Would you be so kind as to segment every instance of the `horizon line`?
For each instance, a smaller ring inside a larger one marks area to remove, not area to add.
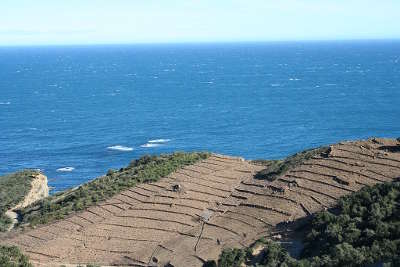
[[[247,40],[237,41],[233,40],[209,41],[167,41],[145,42],[110,42],[77,43],[48,43],[26,44],[13,44],[9,45],[0,43],[0,48],[27,47],[61,47],[94,46],[124,46],[147,45],[201,45],[224,44],[261,44],[294,43],[315,43],[319,42],[323,43],[334,42],[384,42],[382,41],[395,42],[400,41],[400,36],[395,38],[356,38],[352,39],[348,38],[338,39],[305,39],[271,40]]]

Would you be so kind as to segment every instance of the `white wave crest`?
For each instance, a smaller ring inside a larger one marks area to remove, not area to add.
[[[122,151],[124,152],[133,151],[133,148],[119,145],[114,145],[116,146],[111,146],[106,148],[109,150]]]
[[[0,105],[9,105],[12,103],[10,102],[0,102]]]
[[[142,145],[139,147],[146,148],[150,148],[162,146],[164,144],[156,143],[147,143]]]
[[[155,139],[153,140],[149,140],[148,143],[166,143],[172,140],[170,139]]]
[[[57,168],[57,172],[71,172],[76,169],[73,167],[63,167],[58,169]]]

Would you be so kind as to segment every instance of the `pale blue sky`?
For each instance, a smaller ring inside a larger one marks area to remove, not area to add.
[[[0,0],[0,45],[66,44],[127,43],[194,42],[266,41],[354,39],[400,39],[400,0],[229,0],[85,0]]]

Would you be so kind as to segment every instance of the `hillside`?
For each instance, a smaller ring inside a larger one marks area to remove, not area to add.
[[[50,216],[56,221],[19,233],[11,234],[0,241],[1,244],[16,245],[35,263],[49,266],[71,263],[94,263],[102,265],[118,265],[141,266],[155,265],[163,266],[168,263],[173,266],[201,266],[208,260],[217,259],[224,248],[235,247],[247,247],[262,237],[269,238],[276,234],[277,228],[313,214],[335,206],[339,198],[358,191],[365,186],[385,182],[390,182],[400,176],[400,154],[398,150],[400,142],[396,140],[375,138],[364,141],[344,142],[324,148],[297,154],[282,161],[246,161],[242,159],[213,154],[190,165],[185,164],[175,169],[164,178],[142,183],[135,183],[103,201],[93,202],[74,211],[61,216]],[[36,218],[46,214],[46,208],[52,205],[34,205],[22,212],[27,222],[47,223]],[[68,206],[68,202],[62,205],[58,203],[61,207]],[[60,210],[57,205],[53,210]]]
[[[17,214],[13,211],[26,207],[32,203],[44,197],[48,196],[49,189],[47,185],[47,177],[46,177],[38,171],[34,170],[27,170],[7,175],[5,175],[0,177],[0,232],[6,231],[13,227],[17,220]]]
[[[357,192],[342,197],[334,208],[330,210],[317,212],[308,218],[306,224],[288,226],[282,234],[287,234],[287,237],[276,242],[263,238],[246,248],[229,248],[224,250],[217,261],[209,261],[202,267],[237,267],[241,266],[268,267],[323,267],[344,266],[353,267],[380,266],[391,267],[400,266],[400,180],[378,184],[371,186],[367,186]],[[289,253],[287,249],[293,249],[296,240],[301,242],[300,253]]]
[[[128,166],[119,170],[109,170],[106,175],[97,178],[72,189],[57,193],[46,198],[42,199],[33,205],[20,210],[20,215],[21,219],[20,226],[34,226],[62,219],[69,215],[83,210],[109,198],[114,196],[122,191],[142,183],[154,182],[184,166],[193,164],[198,161],[208,157],[208,153],[181,153],[177,152],[169,155],[151,156],[146,155],[137,160],[133,160]]]

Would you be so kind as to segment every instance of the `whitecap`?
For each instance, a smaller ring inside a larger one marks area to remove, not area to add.
[[[278,83],[274,83],[269,85],[272,87],[279,87],[282,85]]]
[[[156,143],[147,143],[142,145],[139,147],[146,148],[150,148],[162,146],[164,144]]]
[[[57,172],[71,172],[76,169],[73,167],[63,167],[58,169],[57,168]]]
[[[119,145],[114,145],[116,146],[111,146],[106,148],[109,150],[122,151],[124,152],[133,151],[133,148]]]
[[[12,103],[10,102],[0,102],[0,105],[9,105]]]
[[[153,140],[149,140],[148,143],[166,143],[172,140],[170,139],[155,139]]]
[[[296,78],[289,78],[290,81],[299,81],[302,79]]]

